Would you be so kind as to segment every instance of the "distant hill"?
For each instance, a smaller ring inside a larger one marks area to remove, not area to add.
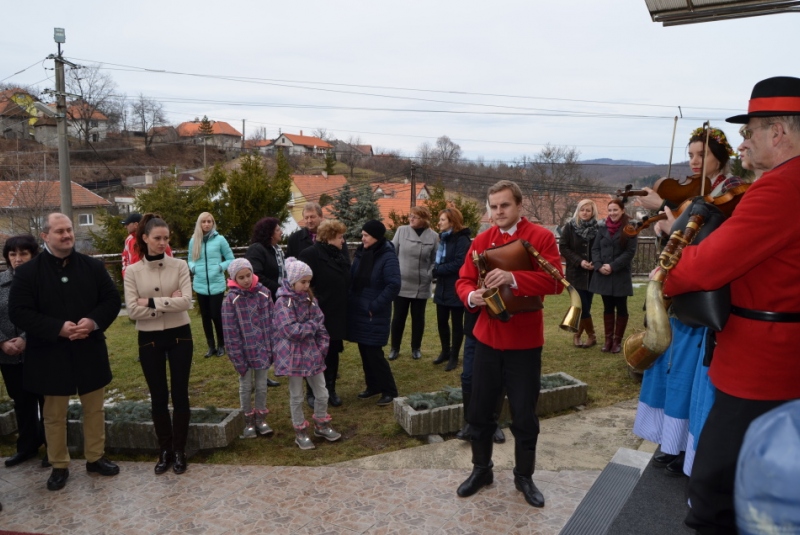
[[[606,158],[580,161],[585,175],[600,182],[615,186],[623,186],[630,183],[638,188],[647,185],[651,185],[656,178],[666,176],[668,168],[668,164],[655,164],[647,162],[626,160],[617,160]],[[692,174],[688,161],[673,163],[671,173],[672,177],[684,177]]]

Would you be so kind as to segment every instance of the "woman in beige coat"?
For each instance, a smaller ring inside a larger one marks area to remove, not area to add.
[[[193,343],[188,311],[192,306],[192,289],[189,268],[185,261],[166,256],[165,251],[169,241],[169,228],[164,220],[153,214],[146,214],[140,224],[135,241],[142,259],[126,269],[125,286],[126,305],[130,318],[136,321],[141,366],[151,394],[152,417],[161,453],[154,469],[156,474],[163,474],[171,467],[177,475],[186,471],[186,445],[190,416],[188,386],[192,360]],[[166,368],[169,363],[171,385],[168,386]],[[169,411],[170,390],[173,404],[172,417]]]

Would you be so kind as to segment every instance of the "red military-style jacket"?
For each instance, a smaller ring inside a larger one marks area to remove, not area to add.
[[[561,261],[554,236],[550,231],[538,225],[533,224],[523,217],[517,225],[516,232],[505,241],[499,228],[495,226],[478,235],[473,241],[463,265],[460,270],[456,288],[457,294],[466,307],[469,307],[468,297],[471,292],[477,289],[478,269],[471,260],[473,251],[480,253],[491,247],[498,246],[515,239],[524,239],[540,252],[541,256],[561,271]],[[495,349],[508,350],[530,349],[543,346],[544,342],[542,311],[520,313],[515,315],[506,323],[490,318],[484,306],[473,330],[473,335],[481,342]],[[517,286],[516,295],[541,296],[561,293],[563,285],[556,281],[533,261],[534,271],[513,271]]]
[[[664,293],[670,296],[692,291],[716,289],[730,282],[733,305],[747,309],[772,312],[800,313],[800,222],[796,213],[800,205],[800,157],[796,157],[767,172],[747,190],[731,218],[698,245],[686,247],[678,264],[669,274],[664,286]],[[723,330],[717,334],[717,344],[709,373],[715,387],[732,396],[755,400],[782,400],[800,398],[800,360],[798,346],[800,339],[800,323],[780,323],[748,319],[732,314]]]

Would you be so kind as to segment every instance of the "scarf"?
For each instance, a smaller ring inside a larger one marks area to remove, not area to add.
[[[623,218],[622,217],[616,222],[612,221],[610,218],[606,218],[605,225],[608,230],[610,238],[615,235],[622,225]]]
[[[254,292],[259,281],[257,275],[253,274],[252,277],[252,282],[250,288],[244,288],[235,281],[235,279],[228,279],[227,286],[230,288],[237,288],[244,291]]]
[[[276,245],[273,245],[273,249],[275,250],[276,259],[279,273],[278,280],[279,285],[285,277],[285,261],[283,252],[280,246]]]
[[[318,242],[319,246],[323,248],[335,262],[338,266],[342,268],[346,271],[349,271],[349,263],[345,257],[341,249],[334,245],[330,244],[326,242]]]
[[[436,254],[435,263],[438,264],[442,263],[446,257],[446,242],[448,238],[452,235],[452,229],[441,233],[440,238],[439,246]]]
[[[576,222],[573,218],[570,223],[575,234],[587,241],[593,241],[596,235],[598,228],[596,219],[594,218],[587,221],[582,221]]]
[[[368,248],[364,248],[363,244],[358,247],[356,255],[361,253],[360,261],[356,275],[353,281],[353,287],[356,293],[360,293],[364,289],[370,287],[375,258],[379,252],[386,245],[386,238],[384,237]]]

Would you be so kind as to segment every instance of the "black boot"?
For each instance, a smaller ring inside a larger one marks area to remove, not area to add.
[[[513,471],[515,484],[515,488],[523,493],[526,502],[535,507],[539,508],[544,507],[544,498],[541,492],[536,486],[532,479],[535,461],[535,449],[531,449],[524,447],[521,443],[515,442],[515,467]]]
[[[342,401],[340,397],[336,392],[336,384],[339,367],[339,358],[340,356],[338,351],[329,351],[325,358],[326,369],[323,373],[326,381],[326,385],[329,395],[329,405],[335,407],[339,407],[342,405]]]
[[[185,472],[187,468],[186,446],[188,437],[190,418],[190,412],[176,412],[173,413],[173,439],[174,455],[173,472],[176,474],[181,474]]]
[[[438,365],[443,363],[449,359],[450,354],[450,350],[448,349],[443,349],[438,356],[433,362],[434,365]]]
[[[455,370],[458,366],[459,361],[458,356],[459,351],[458,348],[450,350],[449,356],[448,363],[444,370],[448,372]]]
[[[457,488],[457,495],[460,497],[467,497],[476,493],[481,487],[490,485],[493,481],[493,464],[491,460],[493,444],[490,438],[479,441],[471,441],[473,470],[469,477]]]
[[[461,430],[456,433],[456,438],[462,440],[470,440],[469,431],[469,426],[466,422],[466,418],[471,398],[471,391],[464,391],[462,386],[463,404],[464,424]]]
[[[159,444],[160,454],[159,459],[154,468],[154,472],[158,475],[162,474],[167,471],[172,462],[173,456],[173,427],[170,415],[168,412],[164,414],[152,414],[152,419]]]
[[[206,358],[212,357],[217,355],[217,350],[212,340],[209,344],[209,348],[207,352],[204,356]]]

